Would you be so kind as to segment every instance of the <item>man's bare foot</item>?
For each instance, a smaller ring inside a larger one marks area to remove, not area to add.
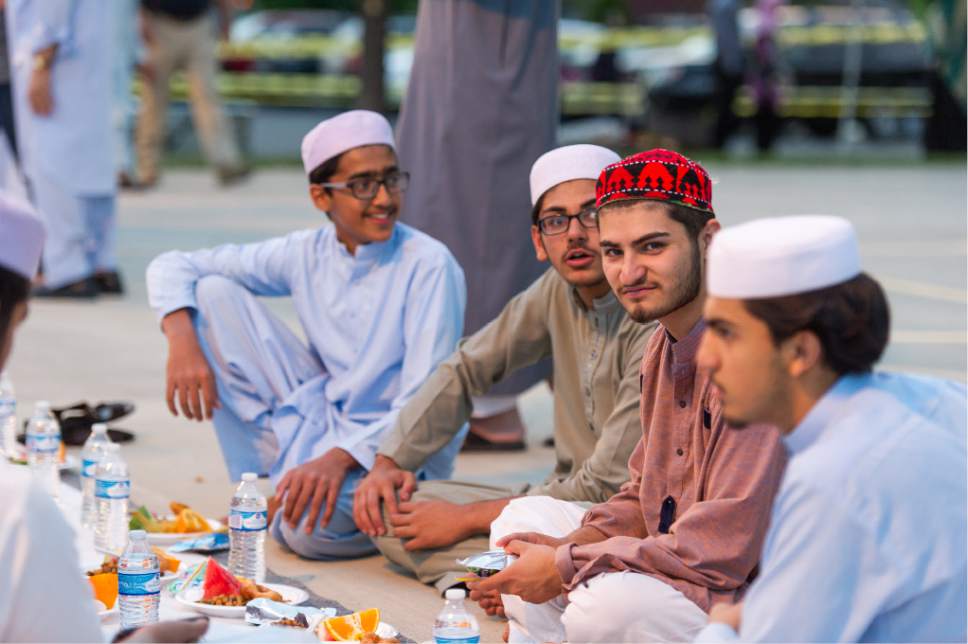
[[[464,447],[464,451],[510,450],[519,450],[525,448],[524,440],[525,428],[516,407],[510,410],[491,416],[480,418],[472,418],[470,422],[470,431]]]
[[[267,525],[271,525],[274,517],[279,508],[281,503],[278,497],[274,495],[272,495],[267,498]]]

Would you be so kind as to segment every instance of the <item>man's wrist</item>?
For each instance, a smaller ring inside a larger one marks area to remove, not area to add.
[[[371,471],[387,469],[396,470],[403,469],[390,457],[381,453],[377,453],[375,457],[374,464]]]
[[[340,460],[339,462],[348,470],[359,466],[360,464],[352,454],[343,448],[333,448],[332,450]]]

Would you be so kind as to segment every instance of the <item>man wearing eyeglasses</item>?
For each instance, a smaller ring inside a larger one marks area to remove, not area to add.
[[[466,300],[464,275],[449,251],[439,242],[396,221],[409,175],[399,168],[390,125],[382,115],[366,111],[350,111],[322,122],[303,138],[302,155],[313,205],[327,214],[333,225],[246,245],[230,244],[192,252],[171,251],[156,258],[146,271],[149,298],[169,342],[166,398],[170,411],[196,421],[212,419],[232,479],[247,471],[269,475],[276,488],[267,519],[274,537],[302,556],[319,559],[354,557],[373,552],[372,541],[353,524],[352,495],[359,479],[371,468],[381,436],[434,368],[454,350],[460,336]],[[308,342],[308,347],[258,301],[255,296],[291,296]],[[420,476],[448,478],[462,435],[425,463]]]
[[[631,320],[611,291],[602,270],[595,208],[595,181],[603,167],[619,158],[613,151],[593,145],[572,145],[548,152],[535,162],[530,177],[533,209],[531,235],[537,258],[553,265],[534,284],[511,300],[497,318],[464,341],[452,356],[443,362],[403,410],[381,444],[374,467],[357,489],[353,512],[358,526],[374,538],[385,557],[415,573],[424,583],[434,583],[442,591],[458,582],[459,568],[454,559],[487,549],[491,523],[515,495],[544,495],[584,504],[601,502],[613,495],[628,478],[627,461],[641,433],[638,420],[639,362],[654,325],[640,325]],[[516,371],[547,357],[553,357],[555,468],[542,484],[528,488],[491,487],[451,481],[419,482],[414,474],[449,443],[472,414],[472,400]],[[504,612],[497,595],[487,609],[494,614]]]

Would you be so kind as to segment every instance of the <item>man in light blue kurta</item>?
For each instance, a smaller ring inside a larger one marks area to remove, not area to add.
[[[192,252],[171,251],[154,259],[147,271],[150,304],[160,315],[170,343],[169,404],[174,413],[177,397],[186,416],[200,420],[205,415],[199,400],[208,397],[205,382],[196,384],[172,363],[190,363],[173,324],[184,312],[217,386],[217,402],[211,399],[212,417],[230,474],[236,480],[245,471],[269,474],[284,505],[271,523],[274,536],[299,554],[313,558],[356,557],[375,550],[368,538],[357,530],[352,518],[352,496],[357,482],[372,465],[381,436],[432,370],[455,349],[461,332],[465,301],[464,274],[443,244],[394,220],[406,177],[396,166],[389,123],[372,112],[350,112],[325,121],[308,135],[302,150],[315,204],[325,205],[334,225],[247,245],[228,245]],[[308,342],[308,347],[257,301],[256,296],[291,296]],[[423,469],[426,478],[448,478],[462,436]],[[336,475],[328,473],[337,454],[342,460]],[[326,175],[315,171],[334,158]]]
[[[714,383],[723,391],[724,413],[739,422],[770,421],[783,431],[790,458],[774,507],[759,574],[741,605],[715,607],[697,642],[966,641],[968,523],[966,484],[966,393],[963,384],[915,376],[870,372],[887,343],[889,320],[887,302],[877,282],[860,272],[856,238],[847,220],[831,217],[793,217],[754,222],[720,232],[710,249],[706,336],[700,351],[700,364],[712,371]]]

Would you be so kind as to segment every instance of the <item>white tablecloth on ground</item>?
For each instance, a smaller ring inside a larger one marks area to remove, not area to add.
[[[241,619],[232,619],[209,617],[210,621],[209,630],[202,642],[317,642],[312,634],[300,630],[275,628],[269,629],[252,627]],[[60,489],[60,506],[68,522],[75,534],[75,543],[79,556],[79,567],[81,572],[99,567],[104,555],[94,547],[93,531],[82,528],[80,522],[82,493],[72,486],[62,483]],[[198,615],[195,611],[177,602],[167,591],[162,590],[159,614],[162,621],[193,618]],[[109,642],[120,629],[120,616],[116,610],[102,619],[102,629]]]

